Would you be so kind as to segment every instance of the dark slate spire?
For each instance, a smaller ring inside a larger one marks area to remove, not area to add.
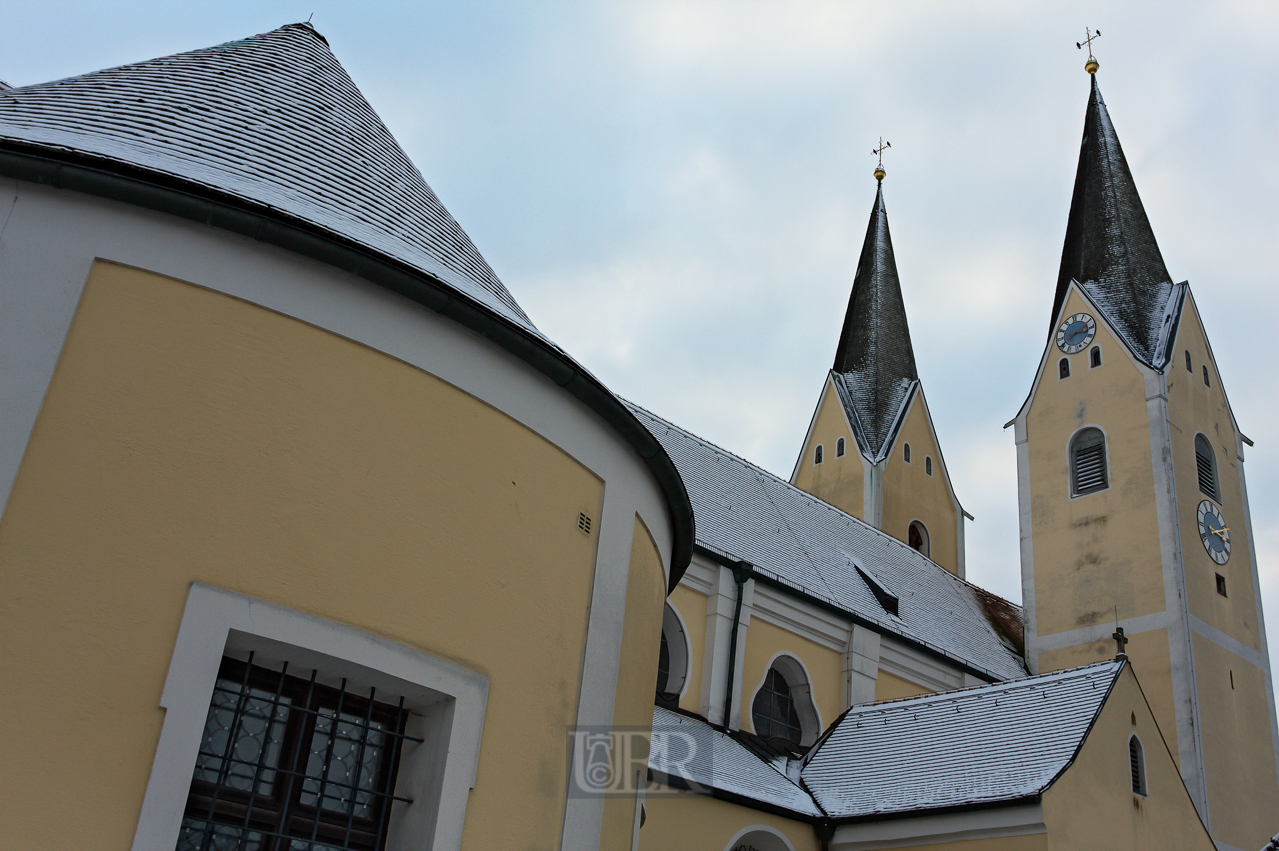
[[[1169,300],[1174,290],[1094,74],[1053,309],[1053,322],[1058,315],[1072,279],[1079,282],[1138,356],[1149,364],[1160,366],[1160,334],[1168,319]]]
[[[881,182],[879,186],[854,280],[846,316],[834,362],[833,371],[859,428],[865,451],[873,458],[878,456],[891,434],[901,408],[918,376],[890,236]]]

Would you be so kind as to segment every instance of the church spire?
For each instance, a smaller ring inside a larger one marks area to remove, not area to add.
[[[835,357],[833,369],[855,414],[867,454],[875,459],[889,439],[895,423],[917,377],[916,367],[888,225],[881,178],[856,272],[843,328]]]
[[[1079,282],[1140,358],[1153,366],[1163,355],[1157,351],[1173,287],[1101,93],[1091,59],[1091,91],[1051,320],[1055,322],[1072,280]]]

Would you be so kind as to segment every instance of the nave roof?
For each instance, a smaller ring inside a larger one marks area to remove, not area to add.
[[[724,558],[749,562],[757,573],[871,624],[883,632],[907,640],[992,679],[1002,680],[1026,676],[1026,669],[1013,640],[1000,639],[1007,625],[992,623],[990,594],[960,579],[900,541],[802,491],[770,473],[632,404],[631,409],[656,437],[679,469],[693,505],[697,545]],[[897,614],[886,611],[870,581],[897,599]],[[1017,608],[1005,601],[1001,609]]]

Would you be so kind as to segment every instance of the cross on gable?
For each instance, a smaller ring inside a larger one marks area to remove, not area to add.
[[[1126,658],[1125,647],[1129,640],[1125,635],[1123,628],[1117,626],[1116,630],[1111,637],[1116,641],[1117,647],[1117,654],[1116,658]]]

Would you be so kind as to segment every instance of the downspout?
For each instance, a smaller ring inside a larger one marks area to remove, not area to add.
[[[734,616],[730,636],[729,655],[724,706],[724,728],[729,729],[731,718],[731,710],[734,682],[735,665],[737,649],[738,630],[744,595],[744,585],[751,575],[752,567],[748,562],[739,561],[731,568],[736,585],[736,599]]]

